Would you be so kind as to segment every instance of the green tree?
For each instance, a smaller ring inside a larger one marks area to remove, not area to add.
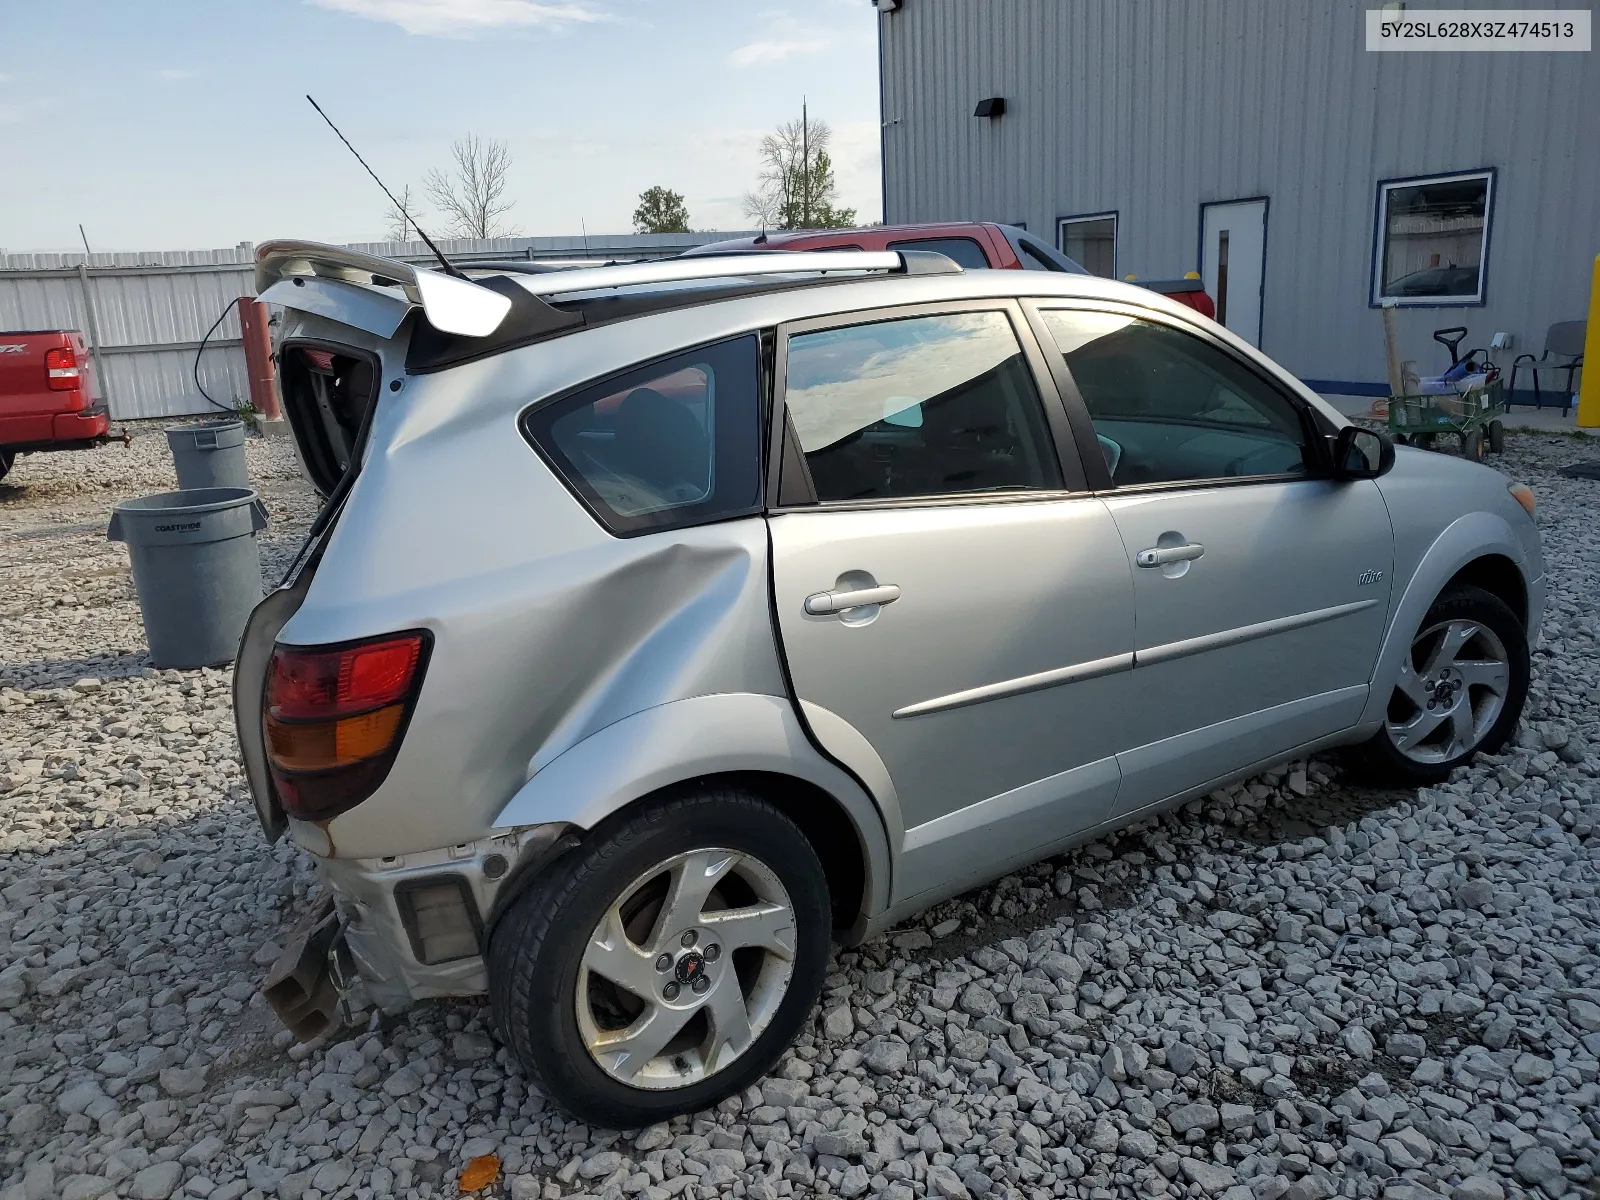
[[[759,152],[762,166],[757,188],[744,197],[745,214],[762,228],[803,229],[849,228],[857,222],[855,210],[838,207],[836,182],[829,152],[832,131],[824,121],[811,122],[804,104],[800,120],[787,122],[762,139]]]
[[[689,215],[683,195],[660,186],[654,186],[641,193],[633,218],[635,229],[637,233],[689,233]]]

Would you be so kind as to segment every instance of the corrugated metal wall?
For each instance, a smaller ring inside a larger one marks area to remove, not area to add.
[[[71,328],[82,330],[95,341],[102,388],[114,420],[131,420],[215,412],[195,382],[195,356],[209,328],[237,296],[254,296],[254,245],[243,242],[234,249],[84,254],[0,254],[0,330]],[[440,248],[455,261],[491,259],[591,260],[667,254],[745,233],[704,233],[651,235],[604,235],[443,241]],[[237,311],[232,309],[206,343],[197,369],[206,393],[225,406],[248,400],[248,381]],[[419,242],[359,244],[351,249],[422,263],[433,262],[433,255]]]
[[[1484,307],[1408,308],[1398,313],[1404,352],[1428,370],[1443,365],[1431,329],[1466,323],[1476,346],[1500,329],[1517,335],[1516,351],[1540,351],[1548,324],[1585,316],[1590,265],[1600,248],[1600,130],[1592,99],[1600,93],[1600,53],[1368,53],[1364,48],[1363,4],[1343,0],[1182,0],[915,0],[881,17],[886,222],[979,219],[1020,222],[1053,241],[1061,216],[1117,211],[1119,273],[1166,279],[1198,268],[1202,202],[1269,197],[1262,348],[1308,380],[1378,382],[1384,378],[1380,314],[1369,306],[1377,181],[1484,167],[1497,168]],[[1005,96],[1007,113],[995,121],[971,116],[977,99]],[[1452,0],[1456,7],[1494,8],[1500,0]]]
[[[253,271],[247,254],[241,264],[142,266],[0,270],[0,330],[74,328],[94,336],[102,392],[115,420],[131,420],[214,411],[195,384],[195,354],[205,333],[235,297],[254,294]],[[222,405],[248,400],[248,384],[237,312],[233,310],[207,342],[198,369],[206,391]],[[92,302],[94,319],[90,319],[85,299]]]

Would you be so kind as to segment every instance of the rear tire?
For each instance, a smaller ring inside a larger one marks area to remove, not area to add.
[[[1453,770],[1470,762],[1477,753],[1498,753],[1515,729],[1525,702],[1531,670],[1526,634],[1514,613],[1496,596],[1479,588],[1463,586],[1450,588],[1437,599],[1422,620],[1386,708],[1384,728],[1351,752],[1355,765],[1376,782],[1406,787],[1427,786],[1445,781]]]
[[[1482,431],[1475,430],[1461,435],[1461,456],[1473,462],[1482,462],[1485,457],[1485,439]]]
[[[762,1077],[798,1033],[820,992],[829,956],[831,910],[826,877],[814,848],[792,821],[756,795],[736,788],[708,787],[690,794],[646,804],[602,824],[515,900],[491,933],[487,957],[494,1024],[525,1071],[557,1103],[587,1123],[613,1128],[636,1128],[713,1106]]]
[[[8,473],[15,461],[15,452],[7,450],[0,450],[0,479],[3,479]]]
[[[1416,447],[1425,451],[1430,451],[1434,449],[1436,435],[1429,433],[1420,433],[1412,435],[1411,444]]]

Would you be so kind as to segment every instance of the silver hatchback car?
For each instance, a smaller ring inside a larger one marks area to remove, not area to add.
[[[588,1122],[629,1128],[716,1103],[766,1072],[810,1014],[833,943],[869,938],[931,903],[1291,757],[1343,745],[1392,782],[1423,785],[1504,742],[1520,716],[1545,588],[1531,492],[1483,466],[1402,447],[1348,423],[1288,373],[1217,325],[1147,290],[1081,275],[963,270],[937,254],[836,252],[703,258],[552,272],[511,265],[441,273],[309,243],[271,243],[258,257],[262,298],[286,307],[279,348],[284,405],[308,474],[328,500],[293,570],[254,613],[237,661],[235,708],[261,823],[315,855],[327,886],[264,985],[274,1008],[302,1039],[327,1031],[353,987],[387,1011],[427,997],[488,993],[500,1037],[549,1095]]]

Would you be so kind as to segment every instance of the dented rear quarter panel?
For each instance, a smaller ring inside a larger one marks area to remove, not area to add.
[[[431,630],[434,646],[418,705],[390,775],[371,798],[323,826],[329,844],[306,838],[311,848],[342,857],[381,857],[481,838],[537,765],[630,714],[685,698],[722,692],[785,696],[767,605],[767,534],[760,516],[626,539],[609,536],[542,461],[517,428],[517,417],[531,402],[586,380],[594,362],[618,363],[616,353],[572,353],[570,344],[616,331],[601,330],[429,376],[408,377],[399,392],[382,391],[363,466],[302,605],[279,633],[279,642],[312,646],[412,628]]]

